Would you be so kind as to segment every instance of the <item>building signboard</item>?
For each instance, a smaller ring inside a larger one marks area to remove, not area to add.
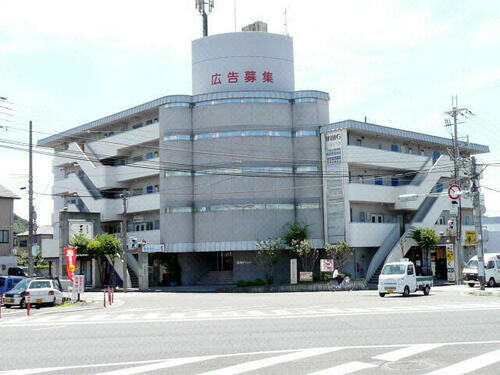
[[[90,239],[94,237],[94,226],[92,222],[85,221],[81,220],[68,220],[69,222],[69,239],[67,240],[71,241],[76,234],[81,234],[85,235],[86,238]]]
[[[447,277],[448,281],[455,281],[455,256],[454,251],[453,244],[446,244],[446,250],[447,270]]]
[[[303,282],[312,282],[313,280],[313,273],[311,272],[300,272],[299,277],[300,275],[300,281]]]
[[[293,284],[297,284],[297,259],[290,259],[290,283]]]
[[[466,230],[465,233],[465,243],[468,245],[473,245],[477,244],[477,235],[475,230]]]
[[[334,270],[334,264],[333,259],[321,259],[320,262],[320,271],[323,272],[333,272]]]
[[[148,253],[165,252],[165,245],[163,244],[145,244],[143,247],[143,252]]]
[[[85,282],[84,284],[85,276],[83,275],[74,275],[73,278],[74,279],[73,284],[73,292],[77,294],[84,293],[84,288]]]

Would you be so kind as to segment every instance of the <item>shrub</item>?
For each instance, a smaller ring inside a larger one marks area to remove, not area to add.
[[[256,279],[254,280],[239,280],[237,283],[237,287],[242,287],[259,286],[264,285],[267,283],[261,279]]]

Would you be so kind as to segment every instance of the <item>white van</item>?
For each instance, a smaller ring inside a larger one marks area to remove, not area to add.
[[[493,287],[500,283],[500,253],[484,253],[485,277],[485,282],[489,287]],[[463,271],[463,278],[465,283],[472,287],[478,282],[478,256],[473,256],[466,265]]]

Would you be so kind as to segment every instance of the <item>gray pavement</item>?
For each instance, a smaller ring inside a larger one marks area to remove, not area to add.
[[[36,310],[31,318],[15,315],[0,320],[0,330],[2,346],[1,373],[99,374],[103,373],[130,374],[156,373],[195,374],[207,373],[222,374],[351,374],[500,374],[500,297],[464,295],[466,288],[450,286],[434,288],[429,296],[416,295],[409,298],[394,296],[380,298],[375,291],[259,294],[136,293],[116,294],[117,303],[111,308],[62,314],[48,314]]]

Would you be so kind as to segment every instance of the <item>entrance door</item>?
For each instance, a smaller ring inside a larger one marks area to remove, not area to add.
[[[217,271],[232,271],[233,269],[233,259],[232,252],[217,252]]]

